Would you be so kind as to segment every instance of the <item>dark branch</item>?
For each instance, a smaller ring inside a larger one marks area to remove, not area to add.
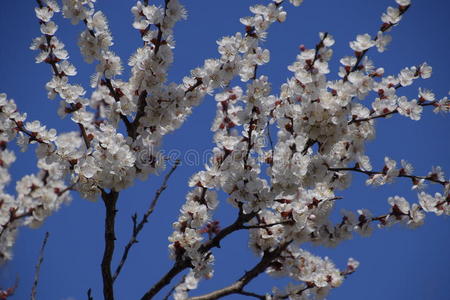
[[[190,264],[187,260],[180,260],[182,261],[177,261],[169,271],[150,289],[147,292],[141,299],[142,300],[149,300],[153,298],[160,290],[169,284],[170,284],[171,280],[182,271],[187,268]]]
[[[37,266],[36,264],[35,271],[34,280],[31,292],[31,300],[36,300],[37,288],[38,283],[39,279],[40,268],[42,263],[43,263],[44,258],[44,254],[45,246],[46,246],[49,235],[49,232],[46,232],[45,235],[44,240],[43,240],[39,256]]]
[[[176,284],[172,287],[163,299],[164,300],[168,300],[171,295],[179,285],[183,283],[186,277],[187,276],[183,276],[181,280]]]
[[[370,48],[356,54],[357,60],[354,66],[349,70],[348,71],[343,80],[344,82],[348,80],[348,75],[349,77],[350,73],[354,72],[358,69],[361,62],[364,57]],[[380,30],[380,31],[384,33],[394,26],[398,24],[399,23],[386,23],[381,25]],[[406,6],[404,6],[400,11],[399,15],[401,16],[402,15],[409,9],[410,5]],[[378,37],[377,35],[373,40],[373,41],[377,41]]]
[[[257,215],[256,211],[251,213],[247,214],[240,213],[238,217],[235,222],[221,230],[213,239],[209,240],[205,243],[199,248],[199,252],[203,255],[213,248],[216,247],[220,248],[220,241],[230,234],[234,232],[245,228],[243,225]],[[160,290],[170,283],[172,279],[185,269],[191,266],[191,262],[188,258],[184,258],[184,259],[177,261],[171,269],[154,285],[153,285],[141,299],[142,300],[149,300],[153,298]]]
[[[143,216],[140,222],[137,225],[137,216],[136,214],[132,216],[133,223],[133,227],[132,236],[129,241],[125,247],[122,257],[119,264],[116,269],[114,274],[112,277],[112,281],[114,282],[120,273],[126,261],[129,252],[131,248],[134,244],[138,242],[137,237],[143,228],[146,223],[148,222],[148,218],[153,212],[162,192],[167,188],[167,184],[169,179],[174,172],[178,166],[181,161],[177,160],[174,165],[171,169],[165,176],[163,181],[160,187],[156,192],[154,197],[149,207]]]
[[[93,298],[91,293],[92,291],[90,287],[87,292],[88,300],[94,300],[94,298]]]
[[[258,276],[266,270],[275,259],[279,257],[282,252],[291,242],[287,242],[280,244],[277,248],[272,251],[266,251],[258,264],[253,267],[250,271],[245,272],[245,274],[235,282],[230,285],[223,288],[204,295],[188,298],[190,300],[212,300],[221,298],[228,295],[235,294],[242,294],[242,290],[247,284]]]
[[[357,123],[368,121],[379,118],[384,118],[390,115],[396,114],[399,113],[398,108],[397,108],[392,111],[384,113],[377,115],[372,115],[368,117],[359,119],[353,119],[348,122],[349,125],[353,123]],[[438,101],[431,101],[429,102],[420,102],[417,104],[423,107],[428,106],[436,106],[438,103]]]
[[[111,264],[114,252],[116,236],[115,238],[115,217],[117,212],[116,208],[116,204],[118,199],[119,193],[113,190],[109,193],[107,193],[102,189],[102,199],[105,205],[106,210],[105,225],[105,230],[104,235],[105,245],[103,257],[101,265],[102,274],[103,282],[103,292],[105,300],[114,300],[113,281],[111,273]]]
[[[239,292],[236,293],[238,294],[247,296],[257,298],[261,300],[266,300],[266,296],[264,295],[257,294],[252,292],[244,291],[243,290]]]
[[[402,172],[401,169],[399,174],[395,177],[400,177],[409,178],[414,182],[416,182],[422,179],[425,180],[440,184],[445,186],[448,182],[449,181],[442,181],[437,178],[433,176],[421,176],[409,175]],[[379,174],[386,174],[382,171],[368,171],[355,167],[351,168],[328,168],[329,171],[339,172],[342,171],[351,171],[355,172],[362,173],[368,176],[371,176]]]

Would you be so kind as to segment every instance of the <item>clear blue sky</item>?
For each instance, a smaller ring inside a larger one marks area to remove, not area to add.
[[[332,292],[328,299],[402,300],[447,299],[450,294],[450,257],[448,253],[450,228],[448,218],[427,215],[425,225],[413,231],[399,226],[388,229],[376,230],[371,238],[357,237],[332,249],[305,245],[314,254],[331,257],[339,267],[343,267],[350,256],[362,262],[360,268],[337,289]],[[0,287],[8,287],[18,276],[20,281],[16,295],[12,299],[28,299],[40,245],[46,230],[51,233],[42,267],[38,293],[39,300],[86,299],[86,290],[92,287],[95,300],[102,299],[100,264],[103,248],[103,204],[74,197],[74,201],[49,218],[39,230],[22,228],[14,250],[15,259],[0,268]],[[394,0],[306,0],[298,9],[287,4],[288,18],[285,24],[274,24],[264,47],[270,49],[272,61],[257,72],[270,76],[276,93],[281,83],[291,76],[286,66],[294,60],[300,44],[312,47],[317,43],[319,31],[328,31],[336,38],[335,57],[331,65],[334,74],[338,66],[338,58],[353,53],[347,44],[359,33],[376,33],[382,13],[388,5],[396,5]],[[28,49],[32,39],[40,34],[34,11],[35,1],[4,1],[0,13],[0,29],[2,40],[0,50],[0,92],[5,92],[18,103],[19,109],[27,112],[30,120],[39,119],[60,131],[75,130],[75,125],[69,120],[60,121],[56,114],[57,102],[47,100],[44,85],[52,77],[49,65],[34,64],[35,53]],[[416,65],[425,61],[433,66],[433,77],[400,91],[410,98],[415,97],[419,86],[431,89],[440,97],[447,95],[450,85],[450,36],[449,1],[440,0],[420,1],[416,0],[400,24],[392,30],[393,41],[385,53],[368,52],[376,66],[383,66],[388,74],[397,74],[403,67]],[[116,300],[138,299],[173,263],[168,259],[167,238],[188,190],[187,179],[203,166],[189,166],[184,163],[174,175],[154,214],[141,235],[140,242],[132,249],[131,256],[116,284]],[[405,159],[413,163],[419,176],[426,174],[433,165],[441,165],[448,172],[450,168],[449,119],[425,109],[422,120],[418,123],[399,116],[378,122],[377,139],[367,145],[375,168],[382,165],[383,157],[388,156],[397,160]],[[204,59],[218,56],[215,41],[224,35],[230,35],[243,30],[238,17],[249,15],[247,7],[256,1],[184,1],[190,17],[175,27],[176,41],[175,62],[170,72],[170,80],[177,82],[193,68],[202,64]],[[216,276],[210,281],[203,281],[200,293],[229,284],[258,261],[248,250],[245,232],[224,241],[221,249],[216,250]],[[184,153],[189,149],[204,151],[212,148],[210,126],[215,114],[215,101],[208,96],[182,128],[165,139],[164,150],[178,149]],[[411,203],[417,201],[415,193],[411,192],[409,182],[403,181],[376,189],[363,185],[364,177],[354,176],[354,182],[338,205],[349,209],[368,208],[378,214],[388,211],[387,197],[397,194],[406,197]],[[132,15],[130,11],[133,1],[99,1],[97,7],[104,11],[109,20],[115,43],[113,49],[125,62],[136,47],[141,44],[138,33],[131,27]],[[147,183],[138,182],[132,189],[121,194],[117,226],[117,254],[121,253],[124,244],[130,236],[132,212],[143,212],[163,178],[151,177]],[[77,66],[79,74],[72,80],[87,87],[95,66],[83,63],[75,41],[83,25],[72,26],[68,20],[56,17],[59,28],[57,35],[67,46],[71,62]],[[28,157],[29,153],[21,154],[11,171],[15,179],[34,170],[34,160]],[[247,289],[262,293],[268,291],[277,281],[268,280],[266,276],[260,276]],[[236,212],[223,201],[216,216],[224,226],[234,218]],[[241,299],[234,295],[229,299]]]

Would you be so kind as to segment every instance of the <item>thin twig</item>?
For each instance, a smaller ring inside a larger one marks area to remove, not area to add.
[[[269,143],[271,150],[271,156],[269,160],[269,165],[272,166],[273,166],[274,152],[274,147],[273,142],[270,131],[270,122],[268,119],[266,127],[267,129],[267,134],[269,142]]]
[[[88,300],[94,300],[94,299],[91,294],[92,291],[90,287],[87,292]]]
[[[167,188],[167,184],[169,179],[176,169],[180,163],[180,161],[176,159],[175,163],[169,172],[166,174],[162,183],[158,190],[157,190],[153,199],[149,207],[143,216],[140,222],[137,224],[137,215],[135,214],[132,216],[133,224],[132,236],[129,241],[125,247],[122,257],[119,264],[116,269],[112,278],[113,283],[120,273],[123,267],[128,256],[129,251],[134,244],[138,242],[137,237],[140,232],[148,221],[148,217],[152,214],[159,199],[163,191]]]
[[[261,300],[265,300],[266,298],[266,296],[264,295],[260,295],[252,292],[244,291],[243,290],[237,293],[238,294],[239,294],[251,297],[257,298]]]
[[[186,276],[187,275],[183,276],[181,280],[171,288],[164,298],[161,300],[168,300],[171,295],[179,285],[183,283],[186,277]]]
[[[43,263],[44,258],[44,254],[45,246],[46,246],[49,235],[49,232],[46,232],[45,235],[40,251],[40,252],[37,265],[36,264],[35,271],[34,280],[31,292],[31,300],[36,300],[37,288],[38,283],[39,279],[40,268],[42,263]]]

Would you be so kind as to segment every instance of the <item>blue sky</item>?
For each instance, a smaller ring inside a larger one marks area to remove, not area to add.
[[[318,255],[331,257],[339,267],[344,267],[349,256],[361,261],[361,267],[337,289],[332,291],[328,299],[442,299],[449,299],[450,259],[448,253],[450,228],[448,218],[427,215],[425,225],[413,231],[399,226],[378,230],[369,238],[356,237],[333,249],[304,245],[307,249]],[[14,260],[0,268],[0,287],[8,287],[19,277],[19,287],[13,299],[27,299],[30,294],[34,271],[41,242],[46,231],[50,232],[38,290],[38,300],[86,299],[86,290],[92,287],[94,299],[101,299],[101,284],[100,263],[103,250],[103,202],[90,202],[75,196],[73,202],[49,218],[41,228],[34,230],[22,228],[14,250]],[[336,73],[339,57],[353,53],[347,44],[359,33],[374,34],[379,26],[381,14],[388,5],[396,5],[394,0],[363,1],[359,0],[306,0],[298,9],[286,4],[289,19],[283,24],[274,24],[264,45],[271,51],[271,62],[258,70],[259,74],[269,75],[275,91],[291,75],[286,67],[294,61],[300,43],[312,48],[318,42],[318,31],[328,31],[335,37],[334,56],[331,65],[332,73]],[[30,120],[39,119],[60,131],[77,130],[70,120],[60,120],[56,113],[58,103],[47,100],[44,85],[51,77],[50,66],[34,64],[34,52],[28,49],[32,39],[40,34],[32,1],[6,1],[0,11],[0,30],[3,41],[0,50],[0,90],[16,101],[21,111],[27,112]],[[431,89],[441,98],[450,90],[449,20],[450,2],[442,0],[426,1],[416,0],[399,25],[392,30],[393,41],[385,53],[368,52],[376,66],[384,67],[387,74],[397,74],[403,67],[416,65],[425,61],[433,67],[433,77],[400,91],[410,98],[415,97],[419,86]],[[168,258],[167,238],[188,190],[187,179],[204,165],[191,166],[185,162],[176,171],[151,218],[116,284],[116,299],[138,299],[173,264]],[[417,122],[398,116],[377,122],[377,139],[368,144],[367,150],[376,169],[382,165],[384,156],[411,161],[419,175],[425,175],[433,165],[441,165],[448,172],[450,168],[449,117],[434,114],[426,108],[422,120]],[[170,81],[178,82],[193,68],[202,64],[204,59],[218,56],[215,41],[224,35],[230,35],[243,30],[238,18],[249,14],[248,5],[267,1],[210,1],[181,1],[188,9],[189,18],[175,27],[175,62],[170,71]],[[221,248],[215,251],[217,263],[216,275],[211,281],[204,281],[198,292],[204,292],[227,285],[239,277],[258,260],[247,249],[246,234],[242,232],[224,241]],[[212,148],[210,126],[215,114],[215,101],[208,96],[181,129],[165,138],[163,150],[180,150],[184,155],[188,150],[205,151]],[[411,203],[417,201],[415,193],[411,192],[409,182],[398,180],[395,184],[375,189],[364,185],[365,177],[355,175],[352,187],[343,193],[344,199],[338,203],[337,210],[342,207],[350,209],[368,208],[378,214],[388,211],[387,197],[395,195],[405,196]],[[121,194],[118,209],[116,254],[120,254],[131,233],[131,214],[142,212],[148,205],[163,178],[152,177],[146,182],[139,182],[131,189]],[[138,33],[131,27],[132,15],[130,11],[133,1],[112,1],[98,0],[98,6],[108,17],[115,42],[113,49],[126,62],[137,46],[141,45]],[[95,66],[83,63],[75,38],[83,28],[57,17],[59,28],[57,35],[67,46],[71,62],[77,66],[79,74],[72,80],[87,87]],[[29,153],[21,154],[11,170],[14,179],[35,170]],[[274,281],[263,275],[250,284],[248,290],[264,293],[276,283],[285,284],[285,281]],[[223,200],[216,216],[224,226],[233,220],[236,212]],[[234,295],[229,299],[241,299]]]

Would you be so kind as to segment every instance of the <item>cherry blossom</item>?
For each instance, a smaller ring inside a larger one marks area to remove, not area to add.
[[[216,250],[223,238],[239,230],[247,231],[249,238],[248,246],[261,261],[230,286],[192,299],[213,299],[232,294],[245,294],[244,286],[261,273],[276,277],[282,276],[293,280],[284,290],[273,288],[259,299],[322,299],[358,268],[359,262],[350,257],[344,270],[339,270],[330,258],[316,256],[302,248],[305,243],[327,246],[334,246],[353,237],[354,232],[368,237],[378,224],[379,229],[401,223],[413,229],[423,224],[427,213],[450,215],[449,182],[441,166],[435,166],[425,175],[416,174],[412,164],[403,160],[397,161],[386,156],[380,168],[366,153],[366,144],[375,137],[377,120],[401,115],[418,122],[431,105],[435,112],[448,113],[450,106],[447,96],[441,98],[428,89],[420,87],[416,100],[402,95],[402,89],[432,75],[432,67],[425,63],[404,68],[397,74],[388,74],[368,56],[374,48],[383,53],[393,38],[387,32],[399,23],[411,4],[410,0],[396,0],[397,7],[388,7],[381,17],[382,23],[375,35],[359,34],[349,44],[348,55],[339,59],[341,66],[333,71],[329,63],[333,57],[334,36],[327,32],[319,33],[316,46],[300,46],[298,55],[287,68],[291,73],[276,94],[269,77],[258,68],[270,62],[271,55],[263,42],[269,38],[269,28],[276,23],[283,23],[288,16],[284,4],[299,6],[303,0],[276,0],[250,6],[250,16],[240,18],[242,31],[217,39],[217,58],[206,59],[178,83],[168,82],[168,69],[174,61],[174,25],[188,16],[179,0],[167,0],[160,6],[139,1],[130,9],[135,21],[131,24],[143,41],[125,64],[113,50],[114,43],[106,15],[95,7],[95,0],[62,0],[62,10],[54,0],[38,0],[35,10],[40,33],[32,42],[30,49],[38,52],[35,62],[48,64],[52,73],[45,86],[49,99],[60,99],[58,114],[73,121],[74,131],[58,132],[38,120],[29,120],[5,94],[0,94],[0,262],[10,260],[15,239],[21,226],[38,227],[64,204],[70,203],[72,191],[91,201],[102,200],[106,208],[105,249],[102,266],[105,299],[113,300],[113,285],[137,236],[146,222],[176,165],[167,174],[150,207],[139,224],[134,214],[132,237],[114,274],[110,272],[114,250],[116,206],[120,192],[132,186],[137,179],[146,180],[150,175],[162,173],[169,163],[162,150],[164,137],[181,127],[207,95],[215,95],[216,115],[211,127],[214,145],[212,156],[203,168],[188,179],[189,189],[169,237],[168,251],[175,265],[160,282],[151,287],[141,299],[151,299],[179,273],[189,270],[172,290],[174,299],[189,299],[189,292],[198,288],[202,280],[213,279]],[[399,194],[387,198],[386,214],[376,215],[366,208],[353,211],[341,210],[341,222],[333,223],[331,215],[344,190],[351,186],[353,172],[366,175],[366,185],[379,186],[401,180],[411,181],[411,189],[418,190],[418,201],[414,203]],[[77,73],[63,42],[57,38],[58,26],[52,19],[58,13],[80,28],[78,46],[85,61],[96,65],[90,83],[91,91],[71,81]],[[6,146],[15,141],[23,152],[34,143],[38,171],[15,180],[15,194],[8,194],[5,189],[12,180],[8,170],[16,159],[15,153]],[[217,206],[230,204],[236,213],[235,223],[224,225],[214,218]],[[442,189],[432,195],[427,185]]]

